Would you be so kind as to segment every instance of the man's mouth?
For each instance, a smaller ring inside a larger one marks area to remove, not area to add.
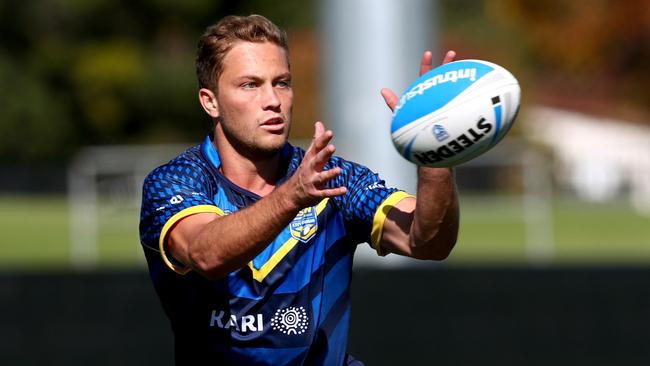
[[[264,121],[261,125],[262,128],[268,131],[273,132],[280,132],[284,130],[284,126],[285,124],[283,118],[279,117],[274,117]]]

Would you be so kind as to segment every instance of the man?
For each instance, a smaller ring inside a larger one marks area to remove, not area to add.
[[[349,289],[353,254],[357,243],[370,242],[380,255],[395,253],[421,259],[441,260],[447,257],[456,240],[458,225],[458,206],[452,169],[419,168],[417,198],[387,186],[369,169],[334,156],[333,134],[316,121],[313,141],[306,152],[287,143],[290,126],[293,94],[287,44],[284,32],[261,15],[243,17],[228,16],[209,28],[200,40],[196,59],[200,104],[214,122],[214,130],[203,142],[150,173],[144,183],[140,233],[152,280],[173,329],[177,364],[290,365],[328,365],[361,364],[346,353],[350,311]],[[381,93],[392,110],[398,98],[386,88]],[[431,68],[431,52],[424,53],[421,74]],[[444,62],[454,59],[450,51]]]

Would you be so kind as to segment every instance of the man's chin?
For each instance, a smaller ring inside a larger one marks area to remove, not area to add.
[[[253,147],[251,147],[253,154],[258,158],[268,158],[272,157],[281,152],[283,148],[287,142],[287,137],[283,135],[276,136],[272,136],[272,138],[268,138],[261,141]]]

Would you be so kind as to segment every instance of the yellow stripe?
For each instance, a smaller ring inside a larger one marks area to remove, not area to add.
[[[405,198],[414,197],[414,196],[402,191],[397,191],[387,197],[376,210],[373,220],[371,235],[371,245],[377,252],[381,256],[387,255],[383,251],[380,245],[383,229],[384,222],[390,210],[400,201]]]
[[[275,252],[259,270],[253,266],[253,260],[248,263],[253,275],[253,278],[259,282],[262,282],[264,279],[273,269],[291,250],[297,244],[298,240],[292,237],[291,237]],[[327,205],[329,198],[326,198],[319,203],[316,207],[316,215],[320,214],[324,209]]]
[[[162,258],[166,265],[175,272],[182,275],[187,274],[192,268],[178,266],[174,264],[169,260],[165,251],[165,245],[164,245],[168,231],[180,220],[191,215],[199,213],[215,213],[221,216],[224,216],[224,212],[218,207],[211,205],[196,205],[182,210],[174,215],[166,222],[161,231],[159,242],[159,247]]]

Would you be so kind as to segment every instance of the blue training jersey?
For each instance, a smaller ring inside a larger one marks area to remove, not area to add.
[[[353,254],[358,243],[368,242],[382,255],[379,243],[386,213],[407,193],[385,186],[378,176],[367,168],[338,157],[331,158],[324,169],[340,167],[343,173],[327,184],[331,187],[344,186],[349,189],[347,195],[325,199],[314,206],[303,209],[277,237],[246,266],[221,279],[210,281],[176,261],[166,250],[166,236],[175,223],[192,214],[208,212],[224,216],[254,204],[261,197],[234,184],[219,172],[220,159],[208,136],[203,144],[189,149],[168,163],[153,170],[144,181],[140,225],[140,236],[152,280],[165,312],[170,320],[175,339],[175,356],[177,364],[205,363],[225,365],[341,365],[351,361],[346,354],[350,313],[350,286]],[[287,143],[282,152],[283,177],[278,181],[279,185],[294,173],[306,152]]]

